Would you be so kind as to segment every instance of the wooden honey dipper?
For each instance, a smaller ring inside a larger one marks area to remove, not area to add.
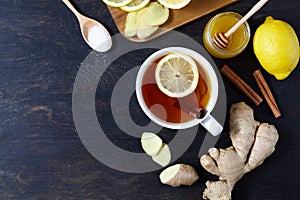
[[[231,35],[243,24],[255,13],[269,0],[261,0],[257,3],[256,3],[254,7],[242,18],[232,27],[225,33],[218,33],[214,35],[213,40],[216,45],[221,49],[225,49],[229,47],[231,43]]]

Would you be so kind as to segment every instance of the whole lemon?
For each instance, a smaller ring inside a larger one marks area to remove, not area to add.
[[[253,44],[254,52],[260,63],[265,70],[276,77],[276,79],[281,80],[285,79],[295,68],[299,60],[299,51],[300,51],[298,38],[293,28],[287,23],[281,20],[274,20],[270,15],[261,26],[259,26],[254,35]]]

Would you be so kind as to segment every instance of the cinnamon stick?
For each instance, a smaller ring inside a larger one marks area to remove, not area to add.
[[[224,65],[222,69],[221,67],[221,73],[225,76],[237,87],[251,100],[254,104],[258,106],[263,100],[248,84],[244,81],[232,70],[226,65]]]
[[[258,86],[267,102],[269,106],[275,117],[276,118],[280,117],[281,115],[281,113],[279,109],[275,99],[269,87],[260,70],[256,70],[253,74],[254,77],[258,85]]]

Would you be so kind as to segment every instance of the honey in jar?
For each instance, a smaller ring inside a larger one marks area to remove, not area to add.
[[[230,40],[231,42],[228,48],[224,49],[221,49],[214,44],[213,38],[215,34],[220,33],[225,33],[240,20],[242,16],[236,13],[232,12],[224,12],[226,13],[221,13],[210,19],[206,26],[204,30],[203,37],[204,46],[210,54],[218,58],[230,58],[235,56],[241,53],[246,47],[250,39],[250,29],[248,23],[246,22],[242,25],[231,35]]]

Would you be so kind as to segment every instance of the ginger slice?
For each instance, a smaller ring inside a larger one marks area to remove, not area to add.
[[[148,8],[143,17],[144,17],[144,22],[146,26],[158,26],[163,24],[168,20],[169,16],[169,9],[163,6],[157,2],[153,2],[149,4]]]
[[[163,145],[160,150],[157,154],[158,155],[152,156],[152,160],[158,164],[164,167],[168,165],[170,163],[171,159],[171,152],[167,144],[163,144]]]
[[[131,12],[127,14],[126,21],[125,25],[124,34],[126,37],[132,37],[136,35],[137,33],[137,29],[136,18],[137,12]]]
[[[165,184],[169,185],[173,187],[177,187],[183,185],[191,186],[193,183],[199,179],[198,175],[196,171],[192,166],[184,164],[177,164],[167,168],[163,171],[161,172],[159,176],[160,180],[163,184]]]
[[[124,32],[125,37],[132,37],[136,36],[140,39],[142,40],[147,38],[157,31],[160,25],[164,24],[168,19],[169,17],[169,9],[164,7],[158,3],[157,2],[153,2],[148,5],[150,6],[145,7],[140,10],[134,12],[130,12],[127,14]]]
[[[141,144],[144,151],[145,151],[147,155],[151,156],[155,156],[160,150],[163,145],[163,143],[160,137],[153,133],[149,132],[144,132],[141,137]]]
[[[147,7],[139,11],[138,12],[136,17],[137,31],[137,37],[140,39],[145,39],[151,35],[156,31],[157,31],[159,27],[157,26],[147,26],[145,23],[145,16],[149,10],[149,7]]]
[[[160,137],[153,133],[149,132],[145,132],[142,134],[141,141],[142,147],[144,151],[145,151],[147,155],[151,156],[153,161],[160,165],[164,167],[164,166],[168,165],[171,160],[171,152],[167,144],[163,143]]]
[[[153,33],[157,31],[159,27],[157,26],[147,26],[143,23],[144,24],[139,24],[137,30],[137,37],[142,40],[147,38],[153,34]]]

